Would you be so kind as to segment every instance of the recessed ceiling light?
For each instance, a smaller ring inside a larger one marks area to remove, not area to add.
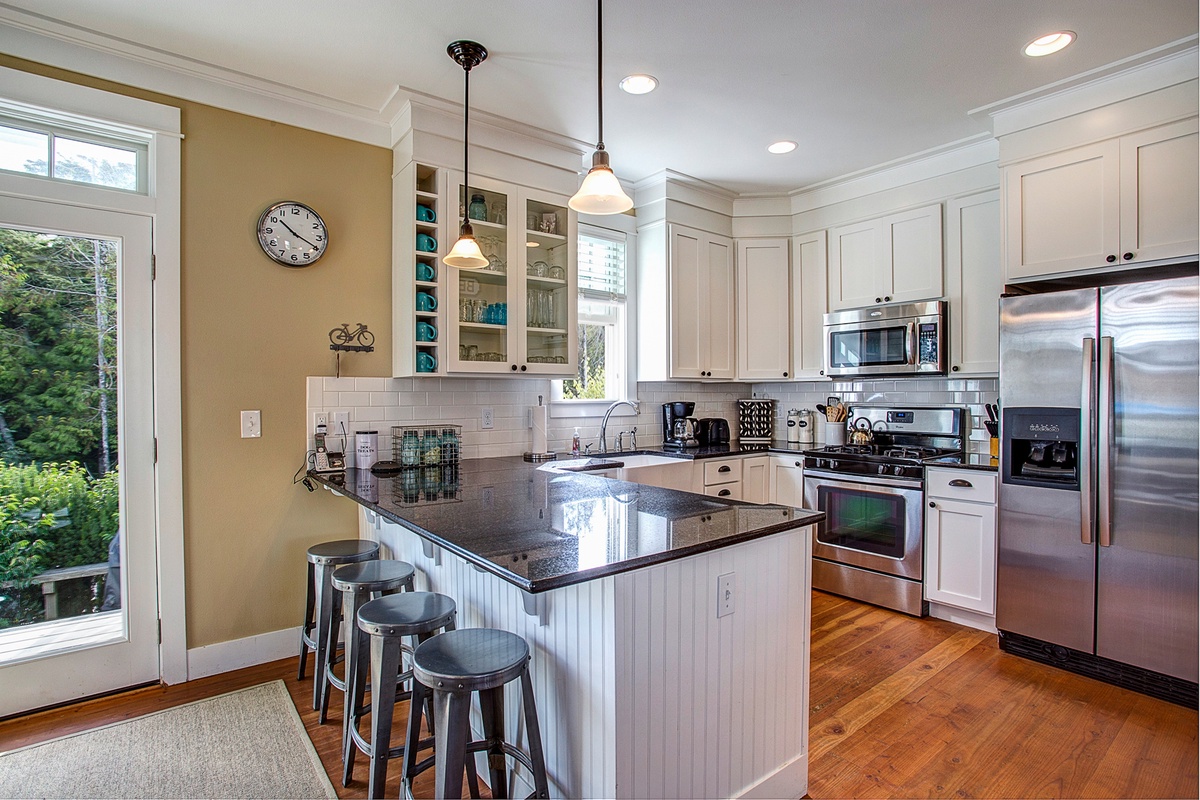
[[[1024,54],[1035,57],[1047,55],[1060,51],[1072,43],[1076,37],[1076,33],[1069,31],[1059,31],[1037,38],[1024,47]]]
[[[526,243],[526,247],[529,248],[534,248],[539,247],[539,243],[535,241],[527,241]]]
[[[652,76],[645,74],[633,74],[622,79],[619,84],[620,88],[626,92],[631,94],[638,95],[649,93],[657,87],[658,83],[657,79]]]
[[[767,147],[768,151],[775,154],[781,154],[788,153],[796,149],[797,143],[793,141],[785,141],[787,140],[773,143]]]

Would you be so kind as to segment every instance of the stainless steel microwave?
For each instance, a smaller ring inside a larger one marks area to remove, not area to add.
[[[946,375],[947,305],[943,300],[919,303],[890,305],[828,313],[824,315],[824,352],[825,376],[832,377],[919,375]]]

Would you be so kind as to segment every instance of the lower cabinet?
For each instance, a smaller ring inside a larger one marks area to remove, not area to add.
[[[742,491],[743,457],[737,456],[729,458],[696,460],[694,471],[694,491],[708,495],[733,499],[743,499]]]
[[[964,470],[930,469],[927,474],[926,489],[924,571],[925,598],[930,601],[991,616],[995,615],[995,585],[997,544],[996,521],[996,475],[987,472]]]
[[[788,456],[772,455],[770,459],[770,467],[771,473],[769,502],[776,504],[798,508],[803,507],[803,480],[802,459],[798,456]]]
[[[744,458],[742,477],[742,499],[748,502],[762,504],[770,503],[770,484],[771,460],[769,456],[764,455]]]

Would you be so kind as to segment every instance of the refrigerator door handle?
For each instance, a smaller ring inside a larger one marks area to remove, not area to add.
[[[1097,470],[1097,485],[1098,505],[1097,522],[1099,545],[1105,547],[1111,546],[1111,475],[1113,455],[1114,389],[1113,365],[1114,359],[1114,341],[1110,335],[1100,339],[1099,376]]]
[[[1081,542],[1086,545],[1094,544],[1094,523],[1093,458],[1095,429],[1094,425],[1095,411],[1093,400],[1095,380],[1095,339],[1088,337],[1082,340],[1082,379],[1080,400],[1082,421],[1084,428],[1081,432],[1079,457],[1080,479]]]

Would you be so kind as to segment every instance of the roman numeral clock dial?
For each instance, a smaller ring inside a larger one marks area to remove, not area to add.
[[[315,263],[325,252],[328,242],[327,228],[319,214],[304,204],[293,201],[285,201],[268,207],[260,216],[257,227],[258,241],[264,252],[275,261],[288,267],[304,267]]]

